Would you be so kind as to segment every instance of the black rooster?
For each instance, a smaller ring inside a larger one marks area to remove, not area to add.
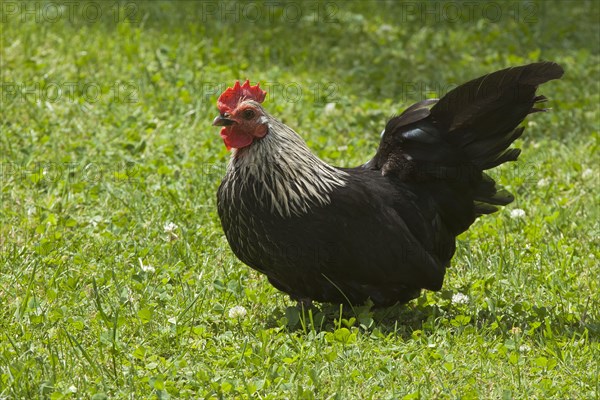
[[[266,275],[272,284],[298,301],[361,304],[370,298],[379,307],[407,301],[420,295],[420,289],[439,290],[455,250],[455,237],[469,227],[479,215],[496,212],[497,206],[509,204],[514,197],[482,171],[516,159],[521,151],[508,148],[524,131],[518,126],[529,113],[545,110],[533,107],[547,98],[535,94],[539,84],[562,77],[563,69],[553,62],[540,62],[491,73],[455,88],[440,100],[425,100],[414,105],[387,122],[377,154],[364,165],[354,168],[338,168],[330,166],[315,156],[296,132],[273,117],[260,105],[267,93],[247,81],[226,90],[218,99],[219,115],[212,124],[222,126],[221,135],[232,154],[226,175],[218,191],[218,211],[229,245],[241,261]]]

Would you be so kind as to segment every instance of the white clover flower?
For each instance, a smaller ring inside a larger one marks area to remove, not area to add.
[[[527,352],[531,350],[531,348],[527,345],[524,344],[519,347],[519,351],[525,353],[523,352]]]
[[[583,171],[581,177],[583,178],[581,179],[586,179],[590,178],[594,175],[594,171],[592,169],[588,168]]]
[[[468,296],[460,292],[458,293],[453,294],[452,299],[452,303],[457,304],[467,304],[469,300],[469,298]]]
[[[384,24],[380,26],[378,30],[381,33],[385,33],[394,31],[393,30],[393,26],[388,24]]]
[[[168,221],[170,222],[165,223],[163,227],[164,233],[168,234],[168,239],[172,241],[178,239],[178,235],[174,232],[178,229],[178,227],[175,223]]]
[[[327,114],[331,114],[334,112],[335,112],[336,107],[336,103],[327,103],[324,108],[324,113]]]
[[[174,223],[172,222],[168,222],[164,224],[163,228],[165,233],[172,233],[179,227]]]
[[[141,270],[145,272],[155,272],[155,268],[151,265],[148,265],[144,264],[141,258],[138,258]]]
[[[238,319],[243,318],[245,317],[247,313],[246,309],[242,306],[235,306],[230,309],[228,314],[230,318],[234,319]]]
[[[520,209],[512,209],[510,215],[511,218],[516,219],[525,218],[526,214],[524,210]]]
[[[537,187],[540,188],[545,187],[549,185],[551,181],[549,178],[541,178],[537,183]]]

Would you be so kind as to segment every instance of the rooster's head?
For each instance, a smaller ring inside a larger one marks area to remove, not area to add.
[[[217,102],[220,115],[215,118],[213,122],[213,126],[222,126],[220,134],[224,141],[227,149],[233,148],[237,149],[249,146],[255,139],[264,137],[267,133],[268,129],[267,125],[268,121],[264,111],[260,105],[264,100],[266,92],[259,88],[259,85],[251,86],[248,80],[241,86],[238,80],[233,87],[230,87],[221,94]]]

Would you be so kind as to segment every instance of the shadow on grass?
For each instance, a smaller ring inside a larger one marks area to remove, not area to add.
[[[488,309],[467,310],[464,306],[452,304],[440,304],[428,302],[424,295],[420,298],[407,304],[399,304],[384,308],[377,308],[369,304],[357,307],[328,304],[322,304],[308,308],[301,306],[291,306],[284,308],[278,308],[267,322],[268,327],[285,327],[289,332],[304,333],[334,332],[340,329],[356,329],[365,333],[375,333],[380,337],[394,336],[407,340],[425,334],[445,330],[463,331],[470,328],[480,332],[492,332],[496,335],[509,336],[522,332],[532,334],[537,331],[550,340],[555,337],[570,338],[584,337],[593,342],[600,342],[600,322],[585,313],[580,316],[570,313],[562,312],[550,307],[533,307],[526,311],[515,311],[515,307],[509,306],[492,311]]]

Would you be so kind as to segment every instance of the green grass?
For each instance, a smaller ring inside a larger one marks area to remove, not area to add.
[[[0,144],[0,399],[61,398],[215,398],[384,399],[473,398],[600,399],[599,194],[599,2],[475,3],[471,13],[463,3],[365,2],[227,3],[227,10],[218,2],[75,2],[74,8],[56,8],[65,2],[2,2],[1,29],[2,110]],[[345,166],[360,164],[372,155],[386,117],[425,97],[441,95],[456,84],[494,70],[542,59],[557,61],[567,70],[563,79],[543,86],[553,112],[533,115],[520,146],[524,152],[518,163],[500,167],[492,175],[516,195],[517,201],[496,214],[480,219],[458,240],[458,250],[440,293],[427,292],[407,305],[379,311],[364,307],[343,311],[329,304],[304,314],[259,275],[235,259],[226,243],[216,214],[215,194],[229,156],[212,122],[218,92],[239,78],[262,82],[270,92],[264,106],[303,135],[312,149],[328,163]],[[233,306],[244,306],[248,314],[230,319]],[[523,209],[525,217],[510,218],[514,209]],[[326,103],[338,103],[334,110],[324,113]],[[178,228],[164,230],[170,221]]]

